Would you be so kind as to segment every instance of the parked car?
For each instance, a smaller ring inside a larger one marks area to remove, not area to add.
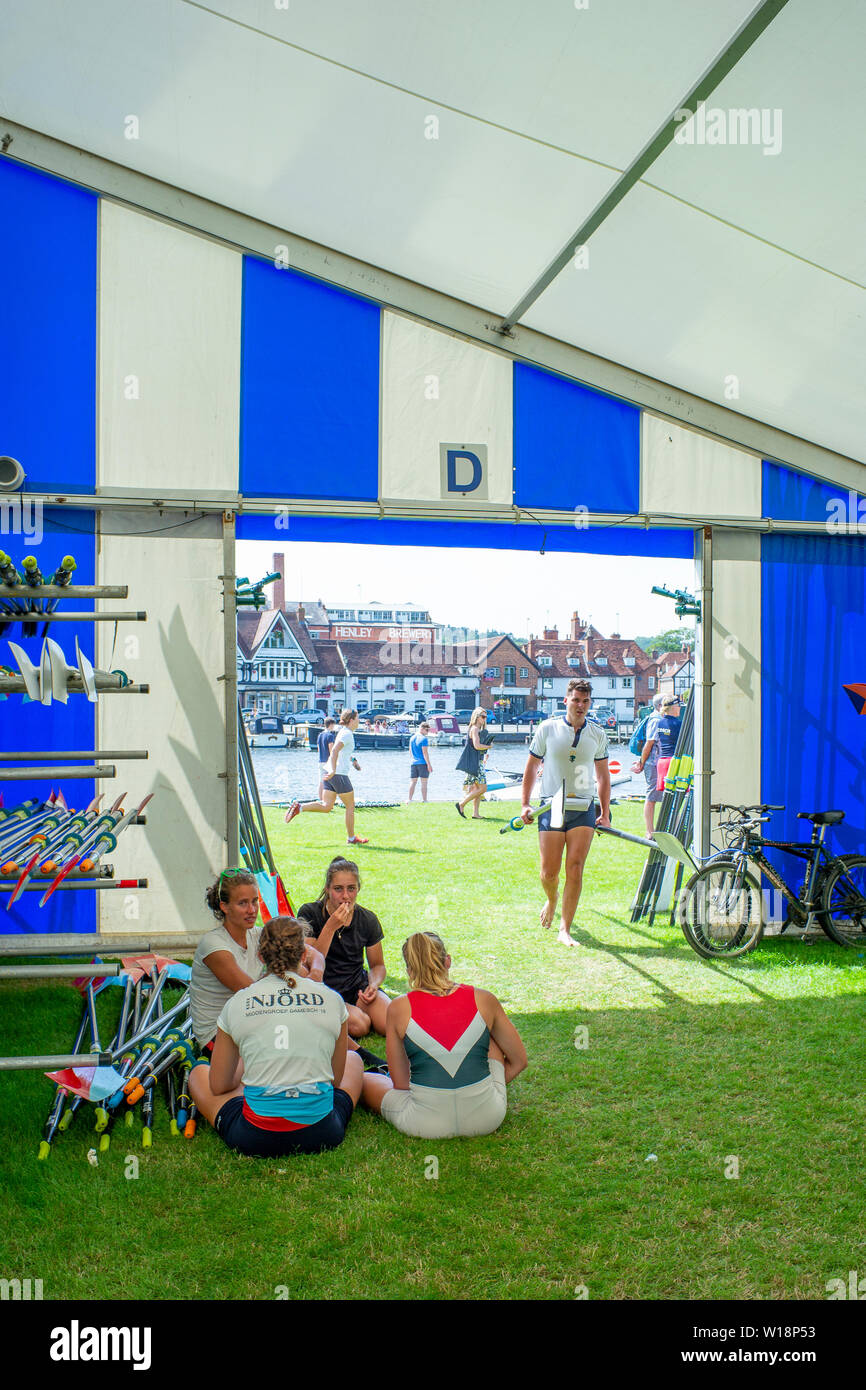
[[[525,709],[514,716],[512,722],[518,725],[523,724],[533,725],[542,721],[547,717],[540,711],[536,709],[525,710]]]
[[[616,730],[617,726],[617,721],[615,713],[610,707],[600,707],[590,711],[589,717],[595,720],[601,724],[603,728]]]
[[[294,727],[294,725],[301,723],[310,723],[319,725],[323,725],[325,717],[325,712],[318,708],[312,709],[308,708],[298,710],[293,713],[288,713],[283,716],[284,722],[288,725]]]

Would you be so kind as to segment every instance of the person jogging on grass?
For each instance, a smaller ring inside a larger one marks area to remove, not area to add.
[[[340,714],[340,724],[323,775],[323,797],[321,801],[303,803],[293,802],[285,816],[285,821],[288,825],[301,812],[331,813],[338,796],[345,807],[345,819],[348,845],[368,844],[368,840],[357,836],[354,829],[354,789],[348,775],[350,764],[356,771],[360,771],[360,765],[354,755],[354,731],[358,729],[359,717],[357,710],[347,709]]]
[[[540,918],[543,928],[552,927],[557,905],[563,850],[566,858],[566,876],[562,896],[558,942],[571,947],[577,944],[570,931],[582,889],[583,872],[596,825],[610,827],[610,782],[607,737],[600,725],[586,718],[593,697],[590,681],[573,679],[567,684],[565,713],[540,722],[532,739],[523,776],[521,819],[528,825],[535,815],[530,804],[540,759],[544,760],[541,791],[544,796],[554,797],[565,787],[563,825],[553,826],[550,805],[538,817],[540,865],[540,876],[546,899]],[[599,808],[594,801],[595,782],[598,788]]]
[[[321,802],[324,798],[324,782],[330,758],[331,748],[336,738],[336,720],[329,715],[324,721],[323,728],[317,738],[317,748],[319,764],[320,777],[317,795]]]
[[[411,762],[408,801],[412,801],[414,792],[419,778],[421,782],[421,795],[423,803],[427,803],[427,780],[432,770],[429,754],[429,724],[424,720],[419,726],[417,732],[410,740],[410,750]]]

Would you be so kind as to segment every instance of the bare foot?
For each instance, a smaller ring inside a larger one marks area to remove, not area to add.
[[[560,928],[557,937],[557,943],[573,947],[578,945],[578,944],[571,935],[570,932],[563,928]]]
[[[551,927],[556,908],[556,903],[546,902],[544,907],[541,912],[540,917],[540,922],[543,928],[547,929]]]

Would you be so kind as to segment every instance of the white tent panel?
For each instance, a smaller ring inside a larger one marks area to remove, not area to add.
[[[709,520],[715,517],[761,517],[761,460],[757,456],[643,411],[641,425],[641,508],[652,513],[688,515]]]
[[[654,190],[638,186],[592,239],[586,267],[566,269],[526,315],[527,325],[686,389],[698,395],[860,460],[866,459],[866,405],[861,388],[866,369],[866,341],[862,332],[863,290],[812,267]]]
[[[771,26],[709,98],[704,116],[705,144],[672,144],[648,172],[647,182],[775,244],[785,256],[805,258],[833,273],[862,283],[866,277],[866,190],[862,176],[862,133],[866,125],[866,88],[862,80],[863,55],[866,51],[866,9],[860,0],[834,0],[834,5],[818,10],[810,0],[790,0]],[[763,154],[766,141],[750,142],[758,130],[753,116],[745,127],[729,116],[730,111],[758,111],[767,133],[777,136],[778,153]],[[707,116],[712,109],[726,112],[726,122],[715,131],[728,137],[748,128],[750,143],[710,144]]]
[[[512,504],[512,389],[513,367],[509,358],[396,314],[384,312],[382,331],[381,433],[381,497],[392,499],[441,501],[440,445],[471,449],[480,445],[487,450],[487,480],[485,502]],[[482,493],[467,494],[469,504]]]
[[[239,412],[242,256],[197,235],[187,233],[103,199],[100,204],[99,377],[101,410],[98,479],[101,487],[128,490],[131,478],[145,488],[237,489]]]
[[[698,6],[685,0],[618,0],[615,5],[588,0],[458,0],[409,4],[402,0],[306,0],[257,0],[216,0],[208,9],[260,30],[284,44],[291,44],[428,99],[434,112],[448,106],[522,134],[528,140],[552,144],[619,169],[626,167],[754,8],[755,0],[715,0],[712,5]]]
[[[156,527],[156,517],[106,514],[98,554],[98,582],[129,584],[128,609],[146,609],[148,622],[122,625],[115,650],[111,624],[97,624],[99,666],[125,669],[132,679],[150,684],[149,695],[104,695],[97,706],[98,748],[148,749],[149,761],[117,762],[117,777],[106,788],[127,792],[126,808],[136,806],[150,790],[155,794],[146,811],[148,826],[128,829],[111,856],[118,877],[148,877],[149,888],[129,895],[119,892],[99,894],[99,929],[105,933],[186,933],[208,926],[202,895],[225,862],[226,789],[218,774],[225,769],[224,684],[217,680],[223,669],[224,643],[221,605],[222,540],[192,539],[177,530],[176,518],[165,518],[175,526],[162,537],[142,534],[105,534],[105,528]]]
[[[713,539],[713,646],[712,650],[713,722],[711,801],[738,804],[758,803],[761,798],[761,583],[760,536],[715,529]]]

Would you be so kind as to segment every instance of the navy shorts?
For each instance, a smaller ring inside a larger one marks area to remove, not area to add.
[[[356,1005],[358,992],[368,987],[369,979],[366,971],[362,971],[355,982],[349,987],[343,990],[337,990],[344,1002],[348,1005]]]
[[[425,778],[429,778],[429,766],[425,763],[412,763],[410,771],[410,779]]]
[[[548,804],[538,817],[538,831],[548,831],[552,830],[556,833],[565,833],[573,828],[582,827],[595,827],[598,810],[593,801],[586,811],[565,810],[563,827],[550,827],[551,808]]]
[[[245,1155],[265,1157],[279,1157],[302,1153],[316,1153],[337,1147],[343,1140],[354,1109],[352,1099],[347,1092],[335,1088],[333,1094],[333,1108],[330,1114],[315,1124],[297,1130],[281,1131],[261,1129],[249,1122],[243,1114],[243,1097],[233,1097],[222,1106],[217,1114],[214,1127],[221,1138],[230,1148]]]
[[[337,774],[323,781],[323,789],[339,794],[350,792],[354,789],[351,782],[347,776]]]

